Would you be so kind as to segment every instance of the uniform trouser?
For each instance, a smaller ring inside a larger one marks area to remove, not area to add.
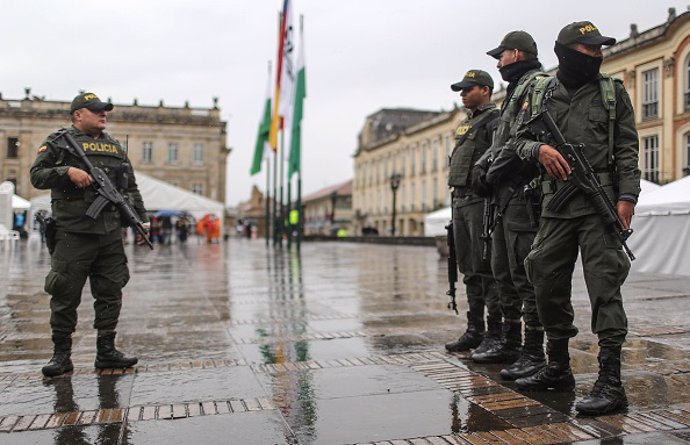
[[[571,302],[572,276],[579,249],[581,253],[584,275],[592,309],[591,330],[599,336],[599,345],[603,347],[616,347],[622,345],[627,333],[627,320],[623,305],[620,288],[627,276],[630,264],[622,249],[622,245],[612,227],[605,227],[599,215],[595,214],[571,219],[541,218],[540,228],[531,251],[525,263],[536,292],[539,313],[549,339],[562,339],[574,337],[579,330],[573,325],[574,313]]]
[[[50,325],[54,333],[72,334],[77,324],[77,309],[80,303],[82,291],[88,276],[94,301],[95,318],[94,328],[101,330],[112,330],[116,328],[122,304],[122,289],[129,280],[129,273],[120,230],[118,229],[104,235],[85,234],[57,231],[55,249],[51,257],[51,269],[45,280],[45,291],[51,295],[50,307],[51,311]]]
[[[525,201],[514,197],[503,213],[498,219],[492,237],[492,258],[491,267],[498,286],[498,291],[504,318],[510,320],[519,320],[522,315],[526,327],[542,327],[538,314],[534,289],[527,276],[524,265],[524,261],[530,251],[536,232],[536,228],[532,226]]]
[[[482,260],[483,244],[481,239],[483,212],[483,200],[467,205],[453,206],[453,226],[458,269],[463,276],[470,312],[483,314],[485,305],[489,316],[500,317],[501,313],[495,282],[493,278],[490,266],[490,260]]]

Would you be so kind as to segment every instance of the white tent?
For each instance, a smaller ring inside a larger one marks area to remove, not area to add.
[[[223,203],[195,194],[189,191],[144,174],[135,172],[137,182],[146,207],[148,211],[165,210],[170,210],[187,211],[197,218],[201,217],[208,213],[215,214],[219,219],[223,217],[225,207]]]
[[[446,231],[445,226],[448,224],[452,217],[452,212],[450,207],[447,207],[428,214],[424,217],[424,226],[425,236],[433,237],[446,235]],[[641,182],[642,191],[640,196],[645,196],[660,188],[659,185],[643,179]]]
[[[224,204],[193,193],[142,173],[135,173],[138,186],[143,198],[146,207],[148,211],[168,210],[181,211],[187,211],[197,218],[201,217],[208,213],[214,214],[218,217],[222,218],[224,214]],[[39,209],[50,209],[50,194],[34,197],[31,201],[32,210],[35,211]]]
[[[452,211],[451,207],[446,207],[428,214],[424,218],[424,235],[428,237],[442,236],[447,234],[445,227],[450,221],[452,217]]]
[[[633,271],[665,274],[690,275],[690,177],[686,177],[661,187],[650,193],[641,195],[632,224],[634,232],[628,241],[628,245],[638,258],[633,263]]]
[[[12,196],[12,206],[13,210],[26,210],[30,208],[31,207],[31,203],[25,199],[15,194],[15,195]]]

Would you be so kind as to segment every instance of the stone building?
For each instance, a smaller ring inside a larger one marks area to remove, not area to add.
[[[344,228],[349,235],[358,234],[353,232],[352,224],[353,220],[352,180],[327,187],[310,194],[303,197],[302,202],[304,210],[304,235],[335,235],[339,229]]]
[[[226,122],[221,121],[219,109],[215,100],[213,108],[168,107],[161,102],[158,106],[139,106],[136,99],[132,105],[116,104],[114,109],[109,115],[108,132],[123,144],[128,146],[129,156],[135,170],[204,196],[221,202],[225,201],[225,186],[226,158],[229,152],[226,146]],[[31,186],[28,173],[38,148],[47,135],[61,127],[70,125],[69,118],[70,101],[53,101],[30,95],[28,88],[25,98],[16,100],[0,98],[0,179],[15,182],[17,194],[28,199],[47,192],[35,189]]]
[[[353,185],[354,233],[358,235],[365,229],[375,229],[381,235],[391,232],[393,192],[390,179],[395,174],[400,174],[400,182],[396,194],[396,235],[407,236],[420,236],[424,234],[423,220],[425,214],[450,204],[447,183],[447,159],[453,147],[455,129],[465,117],[465,113],[459,109],[443,112],[406,109],[384,109],[367,117],[364,127],[359,136],[359,144],[354,157],[354,174]]]
[[[267,232],[266,219],[266,197],[255,184],[251,189],[250,198],[246,201],[240,202],[237,207],[236,223],[241,220],[244,225],[251,225],[256,227],[256,236],[260,238],[265,237]],[[268,205],[272,208],[273,199],[269,199]]]
[[[690,11],[677,15],[675,8],[670,8],[667,21],[641,33],[635,24],[631,25],[630,35],[604,51],[605,57],[602,70],[624,81],[633,103],[640,140],[640,166],[643,178],[658,183],[666,183],[690,174]]]

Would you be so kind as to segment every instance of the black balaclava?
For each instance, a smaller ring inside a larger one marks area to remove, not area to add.
[[[557,42],[556,41],[554,50],[559,60],[559,69],[557,75],[558,79],[568,88],[578,88],[595,79],[599,73],[603,58],[590,56]]]
[[[531,60],[523,60],[501,67],[499,71],[503,80],[508,82],[511,84],[515,83],[526,73],[531,70],[541,68],[541,64],[536,58]]]

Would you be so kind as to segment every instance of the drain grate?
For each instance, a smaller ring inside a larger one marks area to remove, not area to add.
[[[137,406],[126,408],[119,408],[48,414],[20,416],[7,416],[0,419],[0,432],[12,433],[30,430],[53,429],[63,426],[76,425],[111,424],[121,423],[125,421],[130,422],[158,420],[172,420],[193,417],[272,410],[276,409],[272,402],[265,399],[240,399],[232,400],[178,403]]]

